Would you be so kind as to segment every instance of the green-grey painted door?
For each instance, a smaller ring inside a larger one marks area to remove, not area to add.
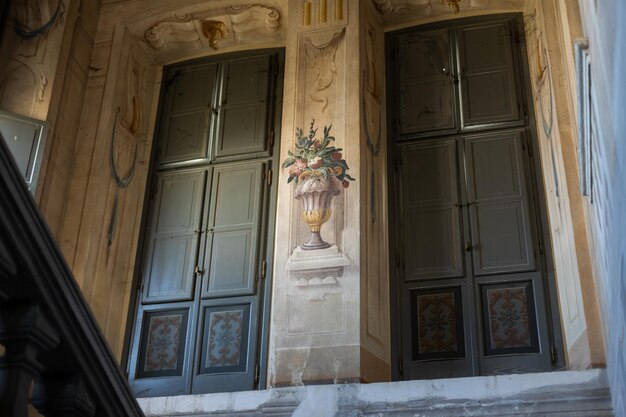
[[[491,18],[468,19],[402,30],[388,36],[390,89],[399,93],[390,95],[390,140],[395,160],[392,183],[394,192],[395,271],[398,306],[396,323],[400,377],[405,379],[436,378],[550,370],[553,366],[546,291],[547,274],[540,236],[540,225],[530,166],[528,120],[523,110],[522,82],[515,18],[498,16]]]
[[[528,158],[522,145],[524,138],[519,130],[462,137],[438,139],[399,145],[397,151],[401,160],[399,176],[401,209],[399,219],[399,238],[401,242],[400,289],[404,376],[409,379],[450,377],[549,370],[551,365],[543,276],[537,261],[536,232],[529,200],[525,162]]]
[[[192,393],[219,391],[250,390],[254,388],[254,367],[247,366],[256,358],[256,343],[258,327],[255,321],[259,316],[257,290],[261,266],[259,259],[260,222],[264,187],[263,175],[267,165],[263,162],[239,162],[219,165],[214,170],[211,197],[209,203],[209,214],[204,226],[207,231],[202,263],[203,278],[200,293],[200,317],[196,350],[196,365]]]
[[[149,396],[248,390],[254,389],[258,385],[262,306],[267,262],[270,257],[268,228],[273,158],[276,92],[278,88],[277,53],[251,53],[175,65],[165,70],[160,114],[158,143],[153,180],[154,186],[149,195],[149,219],[146,229],[136,316],[129,361],[129,379],[138,396]]]

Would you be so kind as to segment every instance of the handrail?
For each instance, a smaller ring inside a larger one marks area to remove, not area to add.
[[[28,400],[44,415],[86,415],[115,417],[128,416],[144,416],[81,291],[26,186],[4,141],[0,137],[0,344],[4,346],[4,353],[0,352],[0,416],[24,416]],[[31,393],[31,381],[35,385]]]

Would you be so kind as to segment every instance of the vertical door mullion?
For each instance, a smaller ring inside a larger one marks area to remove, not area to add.
[[[201,294],[205,281],[209,279],[207,269],[206,259],[207,247],[211,244],[207,225],[209,212],[209,202],[211,194],[213,168],[209,166],[205,172],[206,177],[206,181],[204,189],[203,204],[198,232],[200,235],[198,248],[195,289],[192,310],[194,320],[193,327],[194,331],[189,342],[191,347],[189,351],[188,366],[188,393],[193,389],[194,378],[197,372],[199,352],[197,352],[199,344],[198,339],[202,321],[200,317],[200,306]]]
[[[456,95],[456,103],[455,110],[457,113],[457,133],[464,129],[465,125],[463,106],[463,94],[462,90],[463,76],[461,65],[461,58],[460,45],[458,33],[458,29],[450,29],[451,38],[451,42],[453,58],[452,76],[454,77],[455,86],[454,90]]]
[[[459,192],[460,196],[461,229],[463,234],[461,241],[463,248],[465,271],[465,302],[463,305],[463,312],[468,343],[466,348],[472,364],[472,375],[479,375],[479,356],[480,346],[476,342],[481,340],[478,334],[479,330],[476,313],[477,309],[477,303],[474,274],[473,259],[472,254],[474,241],[471,229],[469,212],[470,206],[470,200],[468,184],[469,179],[467,171],[466,157],[464,143],[462,138],[457,137],[456,140]]]
[[[218,133],[218,119],[221,113],[220,108],[220,98],[223,85],[223,76],[222,76],[224,65],[220,63],[217,65],[217,69],[215,77],[215,86],[212,92],[211,101],[209,105],[211,112],[210,120],[209,124],[207,142],[208,140],[208,160],[210,164],[215,160],[215,151],[214,146]],[[206,188],[210,190],[210,185]],[[210,196],[210,193],[206,194]]]

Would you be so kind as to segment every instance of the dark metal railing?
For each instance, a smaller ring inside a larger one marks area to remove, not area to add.
[[[0,417],[26,417],[29,403],[45,416],[91,416],[106,417],[143,416],[131,390],[57,245],[29,193],[4,141],[0,137]]]

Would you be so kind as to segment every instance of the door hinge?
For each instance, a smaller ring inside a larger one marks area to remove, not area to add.
[[[538,243],[539,253],[542,255],[546,254],[545,253],[544,245],[543,242],[540,236]]]
[[[557,362],[558,357],[558,353],[556,347],[553,345],[550,346],[551,361],[554,366]]]
[[[266,277],[267,261],[265,260],[263,260],[261,268],[261,279],[265,279]]]
[[[141,294],[143,290],[143,279],[140,277],[137,282],[137,292]]]
[[[255,369],[254,382],[255,386],[258,386],[260,377],[260,367],[258,363],[255,365]]]
[[[268,136],[269,136],[268,140],[269,146],[269,148],[273,148],[275,139],[275,134],[273,130],[271,131],[270,131]]]
[[[266,174],[266,179],[267,185],[269,188],[272,184],[272,176],[273,172],[272,169],[269,169]]]

